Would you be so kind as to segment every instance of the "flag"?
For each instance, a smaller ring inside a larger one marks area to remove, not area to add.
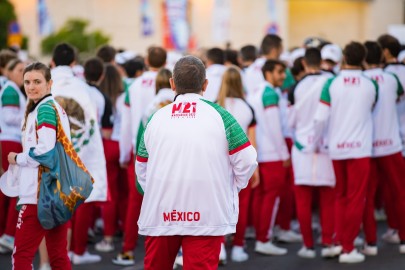
[[[38,0],[38,4],[37,9],[38,13],[39,31],[40,35],[43,36],[49,35],[49,34],[53,33],[53,25],[50,17],[48,11],[46,0]]]
[[[148,0],[141,0],[141,19],[142,19],[141,23],[142,35],[146,37],[146,36],[150,36],[153,35],[154,31],[153,26],[153,18],[152,11],[150,5],[150,1]]]

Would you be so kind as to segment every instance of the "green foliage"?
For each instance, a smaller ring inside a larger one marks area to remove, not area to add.
[[[7,42],[8,26],[10,22],[16,20],[16,16],[13,5],[7,0],[0,0],[0,48],[6,48],[7,46]]]
[[[98,47],[109,42],[110,38],[99,30],[91,32],[86,32],[89,22],[85,20],[74,18],[76,19],[69,19],[61,29],[57,32],[48,36],[42,40],[41,45],[42,52],[45,54],[51,54],[55,46],[61,42],[65,42],[70,44],[76,47],[79,52],[84,53],[93,51]]]

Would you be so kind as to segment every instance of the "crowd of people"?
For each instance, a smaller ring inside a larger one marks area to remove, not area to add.
[[[0,193],[0,253],[12,253],[14,269],[32,269],[32,261],[39,246],[41,269],[71,269],[68,259],[75,265],[101,262],[101,256],[87,251],[89,237],[97,230],[102,233],[102,240],[94,245],[97,252],[118,252],[112,263],[126,266],[135,264],[134,252],[140,235],[147,235],[145,269],[165,269],[174,263],[183,266],[183,255],[192,251],[207,254],[205,260],[215,265],[227,263],[225,235],[232,235],[231,261],[239,262],[248,260],[245,237],[254,231],[256,253],[278,256],[288,253],[275,242],[303,242],[297,255],[304,258],[316,258],[316,242],[321,245],[320,256],[326,258],[338,257],[340,263],[358,263],[378,254],[376,217],[385,212],[388,228],[381,239],[399,245],[399,253],[405,253],[405,185],[402,180],[405,170],[405,51],[396,38],[389,35],[382,35],[375,41],[351,42],[342,48],[327,41],[315,38],[308,39],[299,47],[285,52],[282,39],[278,35],[267,34],[259,46],[247,45],[238,50],[213,48],[196,52],[194,56],[178,57],[169,64],[169,52],[158,46],[151,46],[144,57],[106,45],[98,49],[95,56],[80,64],[71,45],[62,43],[55,48],[49,65],[22,62],[14,51],[4,49],[0,51],[0,109],[1,175],[13,166],[19,166],[19,177],[29,182],[16,198]],[[38,182],[38,163],[27,154],[31,147],[39,155],[51,149],[55,143],[57,119],[69,133],[75,150],[95,180],[91,196],[77,209],[70,222],[50,231],[42,229],[36,217],[36,197]],[[154,236],[186,236],[212,236],[208,242],[199,242],[213,248],[207,250],[185,237],[162,241]],[[208,116],[192,124],[169,120],[196,118],[197,106],[200,113]],[[320,240],[313,239],[313,225],[319,219]],[[121,250],[115,249],[114,236],[123,233]],[[210,136],[222,132],[227,135],[225,141],[210,140]],[[157,250],[166,249],[160,264],[154,265]],[[365,238],[359,251],[355,247],[361,229]],[[222,145],[228,143],[229,159],[222,159]],[[198,263],[187,254],[184,263],[190,265]],[[186,200],[191,200],[190,213],[182,209]],[[231,179],[232,190],[227,190],[229,179],[216,180],[222,177]],[[198,228],[190,226],[186,221],[198,222]],[[211,189],[218,189],[217,194],[207,196]],[[178,146],[175,154],[168,145]],[[251,160],[256,149],[257,159]],[[207,204],[199,211],[201,203]]]

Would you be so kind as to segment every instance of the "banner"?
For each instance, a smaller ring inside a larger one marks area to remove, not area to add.
[[[145,37],[153,35],[154,31],[153,26],[153,16],[152,11],[149,0],[141,0],[141,17],[142,21],[141,22],[142,36],[146,36]]]
[[[38,0],[37,12],[38,12],[39,32],[41,36],[45,36],[50,34],[53,33],[53,25],[50,17],[48,13],[48,9],[47,7],[46,0]]]
[[[267,4],[268,12],[270,20],[266,27],[266,33],[271,34],[279,34],[280,29],[279,28],[278,20],[277,9],[276,0],[268,0]]]
[[[163,4],[163,44],[166,49],[170,49],[180,51],[182,52],[187,50],[189,45],[190,39],[190,30],[188,18],[188,0],[165,0]]]
[[[230,0],[215,0],[214,2],[213,17],[213,21],[212,28],[213,38],[215,42],[224,42],[229,41],[230,37],[229,33],[230,25],[231,11],[230,4]]]

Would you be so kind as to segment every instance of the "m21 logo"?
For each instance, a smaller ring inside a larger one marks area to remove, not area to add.
[[[196,112],[196,107],[197,103],[195,102],[179,102],[181,103],[176,103],[172,105],[172,118],[195,118]]]
[[[360,83],[360,77],[344,77],[344,84],[347,85],[359,85]]]

